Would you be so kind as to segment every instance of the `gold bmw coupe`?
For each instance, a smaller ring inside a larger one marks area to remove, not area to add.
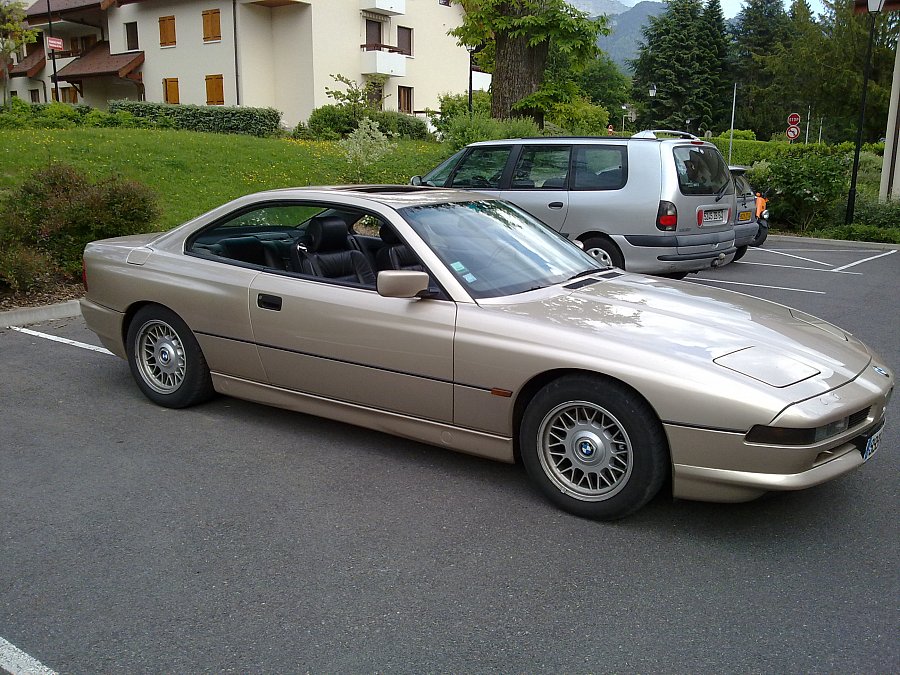
[[[849,333],[805,313],[745,295],[610,269],[514,205],[474,193],[408,186],[359,186],[276,190],[242,197],[164,233],[91,242],[84,254],[86,294],[80,305],[88,326],[113,353],[127,360],[138,387],[155,404],[176,408],[198,404],[218,393],[347,422],[427,443],[506,462],[521,461],[537,488],[561,508],[581,516],[612,520],[636,511],[669,483],[675,498],[745,502],[771,490],[801,490],[857,469],[876,452],[895,378],[886,364]]]

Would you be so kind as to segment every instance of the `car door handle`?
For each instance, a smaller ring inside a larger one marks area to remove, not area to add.
[[[260,308],[269,310],[280,311],[282,307],[282,298],[278,296],[260,293],[258,296],[257,303]]]
[[[560,209],[564,206],[563,202],[556,201],[558,202],[552,202],[548,204],[548,207],[552,209]]]

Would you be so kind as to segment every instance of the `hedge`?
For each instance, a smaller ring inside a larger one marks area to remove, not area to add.
[[[800,156],[810,153],[831,155],[836,154],[845,154],[852,155],[855,149],[855,144],[848,142],[833,145],[796,143],[792,144],[785,142],[747,140],[735,138],[732,143],[732,151],[731,164],[735,165],[752,166],[756,161],[769,160],[782,156]],[[727,161],[729,148],[729,136],[726,134],[710,139],[720,150]],[[867,143],[862,146],[863,150],[880,156],[884,155],[884,142],[878,143]]]
[[[261,137],[276,135],[280,127],[281,113],[273,108],[263,108],[220,106],[203,106],[187,104],[169,104],[140,101],[118,100],[109,102],[109,112],[115,114],[121,111],[128,112],[136,118],[151,120],[154,125],[161,122],[160,126],[172,126],[172,121],[177,129],[204,132],[246,134]],[[162,120],[171,120],[168,124]]]

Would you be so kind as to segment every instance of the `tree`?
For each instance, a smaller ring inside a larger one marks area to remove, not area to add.
[[[703,74],[706,89],[710,95],[710,116],[708,120],[702,120],[700,126],[705,129],[715,129],[720,130],[730,125],[730,107],[732,84],[732,62],[730,44],[720,0],[708,0],[701,13],[701,43],[703,58],[708,65]]]
[[[9,65],[12,55],[18,51],[23,45],[34,42],[36,38],[36,31],[27,29],[25,22],[25,4],[17,0],[0,0],[0,79],[3,83],[3,103],[6,104],[9,78]]]
[[[491,42],[493,48],[492,117],[504,119],[511,117],[516,112],[532,116],[540,124],[543,119],[542,110],[526,99],[539,93],[544,82],[544,74],[551,45],[570,57],[575,64],[584,63],[596,53],[596,39],[602,31],[607,31],[605,19],[593,20],[585,13],[574,8],[562,0],[454,0],[465,9],[463,25],[451,31],[460,44],[471,48]]]
[[[785,102],[780,99],[770,61],[766,58],[780,49],[790,49],[790,25],[781,0],[748,0],[738,17],[735,38],[737,55],[735,66],[737,77],[742,84],[742,95],[737,112],[736,125],[741,128],[754,130],[758,138],[767,139],[777,131],[783,131],[785,114],[783,110]]]
[[[638,58],[633,62],[634,74],[631,96],[641,107],[640,125],[675,129],[684,129],[697,132],[709,129],[715,116],[727,98],[727,93],[722,84],[722,73],[726,72],[725,57],[717,46],[711,45],[715,8],[704,20],[704,8],[699,0],[670,0],[666,12],[650,19],[650,23],[642,29],[644,40],[640,47]],[[656,97],[650,97],[648,91],[652,83],[656,88]]]

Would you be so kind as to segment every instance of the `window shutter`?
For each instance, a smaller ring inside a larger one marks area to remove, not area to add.
[[[216,75],[206,75],[206,82],[207,105],[224,105],[224,96],[223,75],[218,74]]]
[[[160,46],[174,46],[176,43],[175,18],[174,16],[165,16],[159,18]]]
[[[221,33],[220,10],[215,9],[211,10],[206,10],[202,12],[203,24],[203,37],[204,41],[216,41],[221,40]]]
[[[164,98],[164,102],[172,104],[177,104],[180,102],[179,97],[179,93],[178,78],[167,78],[163,80]]]

